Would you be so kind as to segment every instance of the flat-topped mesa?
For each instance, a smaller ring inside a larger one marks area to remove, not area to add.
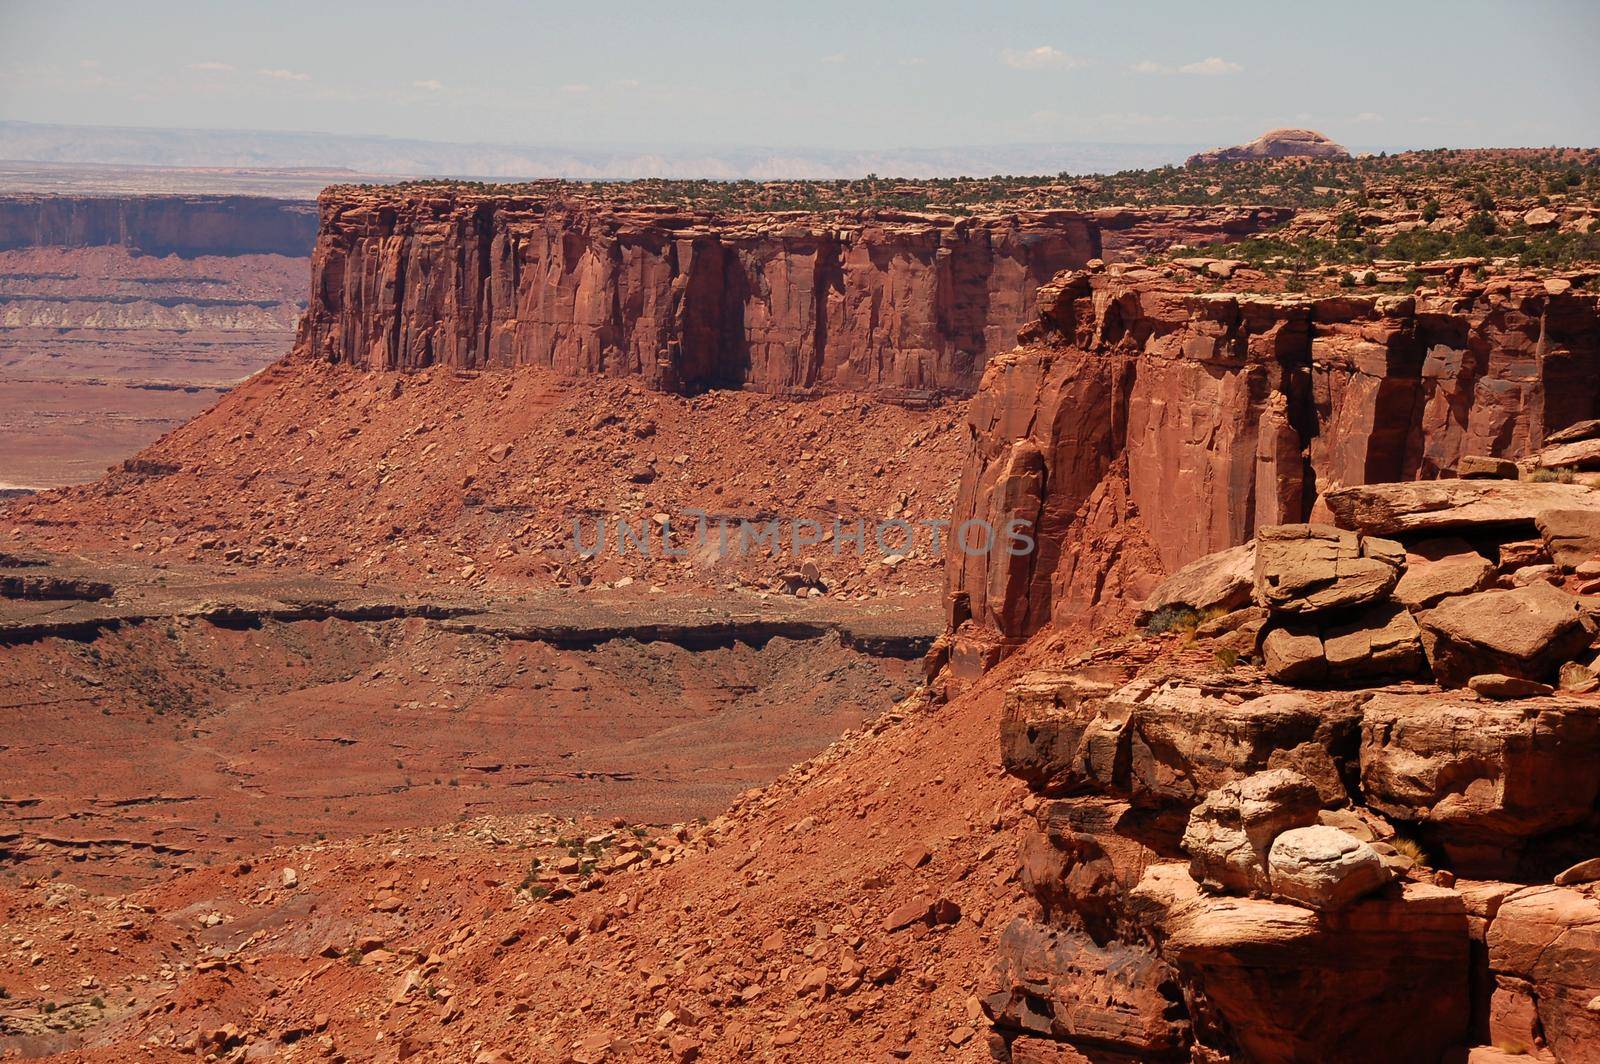
[[[0,197],[0,251],[45,246],[77,248],[120,245],[137,254],[181,256],[271,254],[299,257],[309,253],[316,230],[316,215],[310,202],[251,196],[195,195],[44,196],[24,194]]]
[[[445,187],[369,189],[335,187],[323,193],[310,303],[297,343],[296,354],[375,369],[414,369],[430,365],[476,368],[539,365],[578,375],[632,375],[666,391],[729,385],[786,394],[845,389],[892,395],[971,394],[990,354],[1011,348],[1017,329],[1032,318],[1034,291],[1056,273],[1100,256],[1098,229],[1086,215],[1065,209],[963,217],[874,210],[820,213],[733,214],[605,204],[570,195],[508,195]]]
[[[1302,128],[1277,128],[1248,143],[1197,153],[1186,160],[1186,167],[1223,162],[1251,161],[1293,158],[1306,158],[1346,160],[1352,158],[1347,149],[1319,132]]]
[[[992,358],[968,413],[971,443],[954,514],[954,527],[976,519],[999,529],[1018,519],[1036,528],[1037,550],[1013,556],[1006,541],[983,553],[948,552],[946,578],[951,627],[965,629],[985,660],[1050,623],[1111,621],[1147,595],[1159,577],[1209,553],[1247,542],[1261,526],[1315,519],[1322,497],[1342,486],[1452,477],[1470,456],[1524,459],[1560,430],[1600,414],[1600,296],[1572,288],[1553,293],[1537,278],[1500,278],[1410,295],[1320,296],[1199,290],[1217,285],[1147,269],[1067,273],[1039,290],[1040,317],[1017,350]]]

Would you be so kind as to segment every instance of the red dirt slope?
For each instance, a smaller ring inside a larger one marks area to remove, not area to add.
[[[963,440],[958,405],[913,410],[853,395],[804,402],[730,391],[685,398],[651,392],[634,383],[605,380],[573,381],[535,368],[466,376],[444,371],[398,376],[303,364],[278,364],[139,456],[141,473],[117,473],[98,483],[40,496],[0,513],[0,529],[19,541],[75,551],[113,547],[159,556],[504,589],[635,579],[669,587],[719,587],[745,578],[764,585],[802,560],[788,553],[718,560],[707,551],[685,559],[621,557],[613,549],[588,562],[572,551],[573,520],[582,518],[585,544],[593,542],[596,520],[623,518],[636,530],[660,513],[692,531],[691,508],[737,519],[810,518],[827,526],[896,517],[913,522],[948,518]],[[823,543],[806,551],[834,593],[876,595],[888,589],[932,590],[941,582],[941,563],[924,544],[899,564],[885,565],[869,534],[867,557]]]

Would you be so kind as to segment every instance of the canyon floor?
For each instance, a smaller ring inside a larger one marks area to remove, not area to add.
[[[280,356],[292,339],[295,322],[305,299],[306,259],[282,254],[142,254],[120,245],[11,247],[0,251],[0,489],[47,488],[89,481],[214,404],[228,390]]]

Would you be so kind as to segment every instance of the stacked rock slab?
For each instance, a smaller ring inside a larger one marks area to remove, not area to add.
[[[1406,563],[1405,549],[1397,542],[1314,524],[1263,527],[1256,538],[1255,597],[1272,617],[1262,633],[1261,654],[1268,675],[1281,682],[1312,685],[1356,686],[1383,678],[1413,678],[1424,667],[1420,631],[1409,612],[1389,598],[1401,579]]]
[[[1406,862],[1387,843],[1394,831],[1383,819],[1351,805],[1358,778],[1360,698],[1343,692],[1293,690],[1255,674],[1187,678],[1151,672],[1118,685],[1102,663],[1087,661],[1074,667],[1026,675],[1009,692],[1003,763],[1035,788],[1019,849],[1022,883],[1033,905],[1004,931],[984,1006],[995,1024],[994,1052],[1014,1060],[1193,1060],[1326,1061],[1335,1047],[1363,1049],[1375,1060],[1427,1060],[1466,1040],[1472,1012],[1466,977],[1470,944],[1464,911],[1449,893],[1419,880],[1391,882]]]
[[[1024,809],[1020,880],[1032,904],[1004,933],[984,1004],[995,1025],[993,1049],[999,1060],[1430,1061],[1505,1051],[1563,1062],[1600,1060],[1600,682],[1594,683],[1595,601],[1581,593],[1583,558],[1564,576],[1538,521],[1545,509],[1582,510],[1593,492],[1578,484],[1471,481],[1468,495],[1451,482],[1346,490],[1332,512],[1354,527],[1307,524],[1263,527],[1252,542],[1196,561],[1153,590],[1140,613],[1149,628],[1072,666],[1027,673],[1009,689],[1002,730],[1002,764],[1035,792]],[[1477,509],[1474,522],[1433,506],[1441,495]],[[1236,636],[1256,630],[1242,655]]]

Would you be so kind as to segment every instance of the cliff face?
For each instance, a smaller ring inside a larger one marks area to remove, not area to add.
[[[139,254],[178,256],[268,254],[302,257],[308,254],[315,239],[317,218],[310,203],[250,196],[131,196],[109,197],[77,196],[16,196],[0,198],[0,251],[41,246],[84,247],[119,245]]]
[[[1434,478],[1453,473],[1465,456],[1523,457],[1562,427],[1600,415],[1600,316],[1595,295],[1570,290],[1553,295],[1541,282],[1503,279],[1423,296],[1311,297],[1191,292],[1151,271],[1073,273],[1039,290],[1040,318],[1017,351],[992,359],[969,410],[970,445],[954,521],[987,520],[997,528],[1014,518],[1036,523],[1040,548],[1030,555],[950,553],[946,572],[953,628],[970,616],[984,637],[1015,644],[1050,621],[1099,620],[1105,612],[1142,599],[1159,577],[1198,557],[1246,541],[1263,525],[1307,520],[1322,493],[1342,485]]]
[[[990,353],[1010,349],[1016,330],[1032,316],[1032,293],[1058,271],[1083,265],[1101,253],[1096,227],[1084,216],[1066,210],[971,218],[868,212],[819,215],[723,215],[612,207],[576,201],[439,191],[333,189],[323,195],[310,307],[297,344],[297,354],[378,369],[543,365],[574,374],[638,375],[653,387],[745,386],[774,394],[848,388],[901,394],[971,393]]]

